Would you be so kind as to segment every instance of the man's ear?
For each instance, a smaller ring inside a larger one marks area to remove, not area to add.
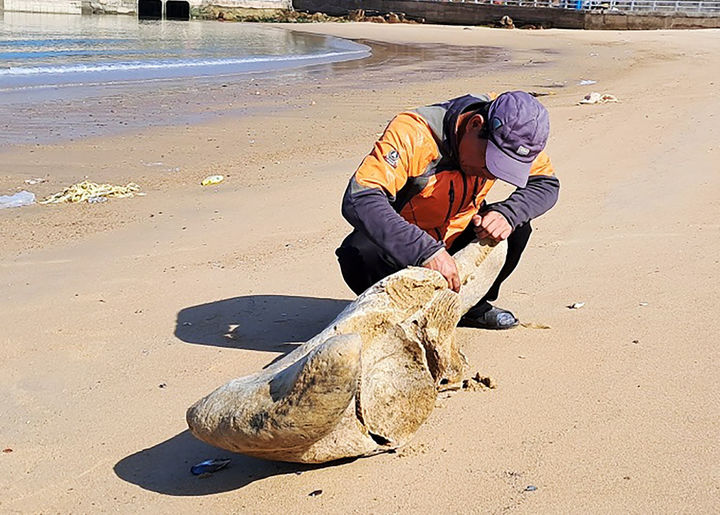
[[[481,130],[483,126],[485,121],[483,116],[481,114],[477,113],[476,113],[469,119],[470,127],[473,129]]]

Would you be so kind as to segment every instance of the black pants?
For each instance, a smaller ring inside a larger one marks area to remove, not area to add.
[[[363,234],[356,230],[345,238],[341,245],[336,251],[343,277],[348,286],[358,295],[378,281],[404,268],[396,262]],[[505,263],[491,287],[478,304],[494,301],[498,298],[500,285],[514,271],[529,240],[532,230],[529,222],[518,227],[513,231],[508,239],[508,248]],[[474,229],[470,225],[453,243],[448,251],[452,255],[466,246],[475,239]]]

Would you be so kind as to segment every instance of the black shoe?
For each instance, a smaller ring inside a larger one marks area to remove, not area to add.
[[[467,327],[497,330],[503,330],[513,328],[519,324],[518,319],[509,311],[495,307],[485,301],[483,304],[474,306],[459,320],[458,327]]]

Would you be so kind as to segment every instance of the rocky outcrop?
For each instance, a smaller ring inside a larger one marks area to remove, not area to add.
[[[137,0],[82,0],[82,10],[84,14],[120,14],[131,15],[137,13]]]

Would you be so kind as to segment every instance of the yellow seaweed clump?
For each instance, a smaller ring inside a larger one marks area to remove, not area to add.
[[[92,182],[86,180],[68,187],[62,191],[49,196],[39,203],[43,204],[76,203],[87,201],[91,202],[95,199],[119,198],[132,197],[136,193],[140,191],[140,186],[132,182],[124,186],[120,186],[108,184],[100,184]]]

